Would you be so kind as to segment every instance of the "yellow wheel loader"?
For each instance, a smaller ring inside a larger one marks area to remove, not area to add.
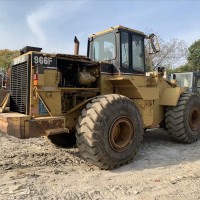
[[[179,87],[175,84],[168,81],[163,77],[164,73],[163,68],[159,68],[148,76],[146,76],[145,61],[145,50],[144,39],[149,40],[149,46],[155,54],[158,50],[156,35],[147,36],[142,32],[121,26],[116,26],[104,31],[91,35],[88,40],[88,46],[87,57],[78,55],[78,41],[75,37],[75,55],[59,54],[50,54],[41,52],[41,48],[31,47],[27,46],[21,50],[21,55],[14,59],[11,67],[10,104],[10,112],[5,112],[0,114],[0,127],[2,131],[20,138],[27,138],[45,135],[49,136],[64,133],[75,133],[78,148],[85,159],[102,169],[113,169],[126,164],[132,160],[143,138],[144,129],[154,128],[163,125],[173,139],[179,142],[190,143],[195,142],[200,136],[200,98],[198,94],[186,93],[187,87]]]
[[[171,80],[172,82],[175,81],[177,86],[187,87],[189,92],[197,93],[200,94],[200,72],[178,72],[180,73],[175,73],[171,74]]]

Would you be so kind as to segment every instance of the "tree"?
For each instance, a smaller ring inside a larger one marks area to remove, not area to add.
[[[188,61],[189,63],[192,67],[192,71],[199,71],[200,73],[200,40],[196,41],[189,47],[189,52]]]
[[[149,54],[149,50],[150,49],[146,48],[146,63],[147,69],[151,69],[152,70],[155,68],[160,67],[164,67],[167,69],[173,68],[175,63],[176,63],[182,60],[182,59],[186,59],[188,54],[188,51],[186,43],[182,40],[176,39],[172,39],[168,42],[166,42],[160,38],[159,37],[160,52],[159,52],[155,54]]]
[[[192,71],[192,69],[191,64],[190,66],[187,62],[186,64],[178,67],[174,68],[167,69],[167,74],[177,73],[184,72],[188,72]]]
[[[18,50],[11,51],[13,50],[4,49],[2,50],[0,50],[0,68],[4,69],[5,70],[6,70],[12,61],[14,57],[16,57],[21,54],[20,53]]]

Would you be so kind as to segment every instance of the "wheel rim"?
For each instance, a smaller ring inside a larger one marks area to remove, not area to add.
[[[190,112],[189,117],[189,122],[190,128],[194,131],[198,129],[200,125],[200,111],[199,107],[193,107]]]
[[[132,141],[134,134],[134,128],[132,122],[126,117],[120,117],[115,120],[111,126],[109,133],[109,141],[111,148],[118,152],[122,152],[126,150],[132,142]]]

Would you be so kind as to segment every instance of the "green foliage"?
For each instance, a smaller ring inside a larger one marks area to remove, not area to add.
[[[200,40],[196,41],[189,47],[189,52],[188,61],[192,68],[192,71],[199,71],[200,73]]]
[[[4,69],[5,70],[6,70],[12,61],[14,57],[16,57],[21,54],[20,53],[18,50],[11,51],[13,50],[4,49],[2,50],[0,50],[0,68]]]
[[[172,68],[167,70],[167,73],[170,74],[180,72],[188,72],[199,71],[200,73],[200,40],[199,40],[197,41],[196,41],[190,46],[188,50],[189,50],[189,54],[187,60],[188,60],[188,64],[187,62],[186,64],[176,68]]]
[[[192,66],[187,63],[186,64],[176,68],[173,68],[167,69],[167,74],[177,73],[182,72],[189,72],[193,71],[192,68]]]

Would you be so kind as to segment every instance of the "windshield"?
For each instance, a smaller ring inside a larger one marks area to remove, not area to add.
[[[91,42],[90,57],[90,58],[95,61],[107,61],[112,60],[116,58],[116,43],[115,34],[113,33],[109,33],[104,35],[103,35],[96,38]]]
[[[191,73],[179,73],[181,74],[177,73],[176,74],[177,86],[182,86],[182,87],[184,86],[190,88],[192,88],[192,82],[193,74]]]

